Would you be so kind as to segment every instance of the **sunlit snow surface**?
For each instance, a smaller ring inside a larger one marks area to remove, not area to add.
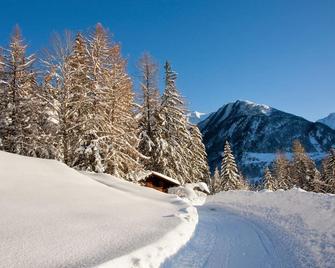
[[[247,267],[251,268],[266,267],[335,267],[335,195],[310,193],[297,189],[288,191],[266,192],[232,191],[220,193],[214,196],[208,197],[206,204],[198,208],[199,222],[193,236],[183,249],[164,263],[163,267],[223,267],[236,268]]]
[[[141,258],[134,260],[125,258],[127,262],[134,261],[138,263],[155,264],[159,263],[167,256],[176,252],[180,246],[188,240],[194,229],[196,222],[196,214],[189,205],[174,196],[161,193],[155,190],[132,184],[107,175],[99,175],[93,178],[103,180],[105,185],[90,178],[91,174],[82,174],[56,161],[31,158],[0,152],[0,267],[31,268],[48,267],[90,267],[105,263],[111,260],[125,255],[130,256],[135,251],[143,248]],[[164,248],[160,250],[162,238],[176,230],[179,239],[171,239],[172,244],[164,244]],[[148,257],[148,244],[156,246],[149,248],[152,253],[156,252],[152,259]]]

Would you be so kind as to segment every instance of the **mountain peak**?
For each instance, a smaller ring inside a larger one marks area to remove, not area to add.
[[[333,129],[335,129],[335,113],[330,113],[328,116],[317,121],[318,122],[322,123],[328,126]]]
[[[335,132],[322,124],[316,124],[298,116],[284,112],[266,105],[258,104],[248,101],[239,100],[222,106],[217,112],[211,114],[207,119],[199,123],[198,125],[203,135],[203,140],[206,147],[210,166],[212,170],[220,164],[224,143],[228,140],[232,146],[236,158],[241,168],[244,175],[251,178],[258,177],[262,174],[264,167],[270,163],[275,157],[277,151],[291,153],[292,144],[295,139],[299,139],[308,153],[315,154],[315,158],[324,156],[332,145],[335,144]]]
[[[238,100],[233,104],[239,105],[247,109],[248,110],[252,110],[256,112],[259,112],[266,115],[270,115],[273,109],[267,105],[263,104],[258,104],[254,102],[247,100]]]
[[[205,119],[209,116],[209,114],[201,112],[196,111],[192,111],[187,114],[187,118],[190,123],[196,125],[201,121]]]

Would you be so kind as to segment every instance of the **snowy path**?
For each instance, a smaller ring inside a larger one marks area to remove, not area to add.
[[[186,246],[170,259],[163,264],[163,267],[246,267],[302,267],[295,255],[303,251],[296,245],[292,247],[294,243],[287,237],[277,229],[272,229],[259,219],[246,216],[230,209],[219,203],[206,203],[203,207],[198,207],[199,221],[198,225],[193,237]]]

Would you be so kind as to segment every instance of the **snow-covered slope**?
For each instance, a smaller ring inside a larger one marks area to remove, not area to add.
[[[317,121],[318,122],[322,123],[328,126],[333,129],[335,129],[335,113],[330,113],[328,116]]]
[[[179,252],[164,263],[163,267],[169,268],[176,267],[234,267],[238,268],[243,267],[253,268],[266,267],[317,267],[330,268],[335,267],[335,195],[310,193],[296,188],[288,191],[266,192],[232,191],[224,192],[208,197],[205,205],[198,208],[199,216],[199,222],[193,237]]]
[[[197,111],[192,111],[194,112],[189,112],[187,115],[188,121],[192,124],[196,125],[201,121],[205,120],[210,114],[206,113],[199,112]]]
[[[82,174],[57,161],[32,158],[6,153],[0,151],[0,267],[8,268],[69,267],[90,267],[103,264],[103,267],[116,267],[115,262],[122,263],[123,267],[130,267],[134,261],[140,268],[152,265],[156,266],[188,240],[194,230],[197,218],[193,208],[174,196],[161,193],[155,190],[132,184],[108,175]]]
[[[274,158],[277,151],[290,152],[292,146],[293,140],[299,139],[308,152],[317,160],[322,159],[330,148],[331,146],[335,145],[335,131],[320,123],[315,123],[308,121],[304,118],[283,112],[265,105],[256,104],[248,101],[238,101],[222,106],[217,112],[213,113],[206,119],[197,124],[202,132],[208,155],[209,163],[212,170],[220,164],[222,154],[225,141],[227,140],[231,143],[234,153],[243,172],[249,178],[262,176],[264,166],[270,163]]]

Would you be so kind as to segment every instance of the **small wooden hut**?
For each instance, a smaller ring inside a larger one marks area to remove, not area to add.
[[[159,191],[167,193],[169,188],[174,187],[180,186],[180,184],[178,181],[158,172],[150,171],[145,174],[139,181],[141,184],[147,187],[155,189]]]

